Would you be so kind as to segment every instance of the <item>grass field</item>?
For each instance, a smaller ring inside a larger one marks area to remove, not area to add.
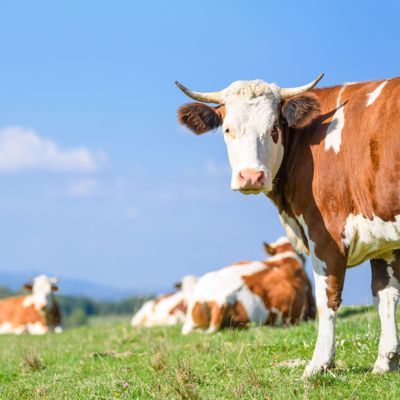
[[[375,311],[370,308],[348,308],[341,311],[337,332],[337,368],[330,373],[304,381],[300,378],[304,367],[300,365],[293,367],[286,366],[288,360],[297,360],[297,364],[301,364],[311,356],[316,333],[316,323],[306,323],[290,328],[278,328],[256,327],[246,330],[229,330],[213,335],[197,333],[184,337],[180,335],[179,327],[134,330],[128,324],[128,320],[97,320],[91,325],[67,331],[60,335],[50,335],[41,337],[23,336],[0,336],[1,355],[0,380],[0,399],[7,399],[237,399],[400,399],[400,375],[396,373],[377,376],[370,372],[377,353],[379,323]]]

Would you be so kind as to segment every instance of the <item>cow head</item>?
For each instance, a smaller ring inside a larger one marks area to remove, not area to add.
[[[277,254],[289,251],[295,251],[288,238],[284,237],[280,237],[279,239],[274,242],[269,243],[265,242],[263,243],[264,247],[264,249],[269,256],[273,256]]]
[[[181,290],[186,296],[190,294],[192,291],[198,280],[198,277],[190,275],[186,276],[184,276],[181,281],[175,284],[175,288]]]
[[[319,103],[315,96],[305,93],[315,87],[322,75],[307,85],[296,88],[280,88],[274,84],[269,84],[261,80],[245,81],[236,81],[220,92],[203,93],[191,91],[176,81],[177,86],[189,97],[200,102],[187,104],[178,109],[178,120],[198,135],[222,126],[232,172],[231,188],[246,194],[269,193],[273,187],[273,182],[282,162],[284,151],[282,126],[285,122],[289,127],[300,128],[310,123],[319,113]],[[214,103],[219,105],[214,108],[203,103]]]
[[[53,292],[58,290],[57,282],[57,278],[51,278],[45,275],[39,275],[33,279],[33,283],[25,284],[23,288],[31,292],[30,300],[30,304],[33,304],[38,311],[42,311],[51,308],[53,304],[54,299]]]

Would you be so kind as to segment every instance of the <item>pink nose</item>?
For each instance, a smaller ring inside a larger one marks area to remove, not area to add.
[[[259,190],[263,188],[265,181],[265,176],[263,171],[258,171],[254,169],[245,169],[240,171],[238,175],[239,190]]]

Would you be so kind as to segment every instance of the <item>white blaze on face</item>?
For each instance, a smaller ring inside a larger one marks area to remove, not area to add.
[[[251,169],[264,172],[266,178],[265,182],[264,191],[268,192],[272,190],[272,182],[280,166],[283,156],[282,138],[280,136],[276,144],[271,135],[278,118],[277,111],[281,98],[279,94],[279,88],[273,84],[268,84],[259,80],[253,81],[236,81],[223,91],[226,113],[223,124],[223,130],[232,172],[231,188],[235,191],[239,189],[238,177],[240,172],[247,169]]]

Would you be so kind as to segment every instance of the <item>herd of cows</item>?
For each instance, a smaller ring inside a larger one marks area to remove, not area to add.
[[[316,310],[311,284],[304,270],[304,259],[294,249],[286,237],[281,237],[276,242],[263,244],[268,258],[262,261],[240,261],[216,271],[210,272],[199,278],[192,276],[186,276],[175,286],[178,290],[174,293],[160,296],[143,304],[133,317],[131,323],[133,327],[146,327],[182,324],[182,333],[187,334],[194,330],[205,330],[210,333],[215,332],[224,327],[238,327],[253,323],[257,325],[269,325],[296,324],[303,320],[314,319]],[[32,283],[24,285],[24,289],[30,293],[25,295],[15,296],[0,300],[0,334],[12,333],[17,334],[27,333],[37,335],[53,332],[58,333],[62,332],[61,312],[54,295],[58,288],[56,279],[41,275],[33,279]]]
[[[224,327],[235,327],[244,326],[250,322],[260,325],[266,324],[271,325],[294,324],[302,320],[314,319],[315,315],[315,303],[310,282],[304,270],[304,261],[294,250],[288,239],[284,237],[273,243],[263,245],[269,257],[263,261],[242,261],[208,273],[198,279],[192,276],[185,276],[179,286],[179,291],[172,294],[161,296],[145,303],[141,309],[135,314],[131,322],[132,326],[147,326],[182,324],[182,333],[187,334],[196,329],[211,333],[219,330]]]
[[[237,81],[218,92],[195,92],[176,82],[182,92],[195,101],[178,108],[178,120],[198,136],[221,126],[232,172],[231,189],[246,194],[265,194],[276,206],[287,236],[265,246],[268,256],[267,260],[240,262],[197,278],[189,275],[183,279],[177,292],[148,301],[132,319],[132,326],[145,326],[182,324],[183,335],[195,330],[216,331],[226,326],[242,326],[250,322],[269,325],[292,324],[314,317],[317,309],[319,321],[317,339],[312,358],[304,372],[305,378],[324,371],[334,365],[336,316],[340,305],[346,269],[370,260],[372,275],[372,296],[379,312],[381,331],[378,354],[373,371],[379,373],[399,369],[400,349],[397,331],[396,309],[400,294],[400,78],[340,85],[319,89],[315,88],[323,75],[303,87],[285,88],[259,80]],[[60,314],[53,296],[56,283],[43,275],[34,279],[30,295],[4,300],[0,304],[0,332],[16,332],[44,333],[50,330],[60,331]],[[303,258],[299,254],[310,255],[313,267],[316,301],[313,297],[310,283],[304,271]],[[264,224],[264,219],[260,217],[259,224]]]

